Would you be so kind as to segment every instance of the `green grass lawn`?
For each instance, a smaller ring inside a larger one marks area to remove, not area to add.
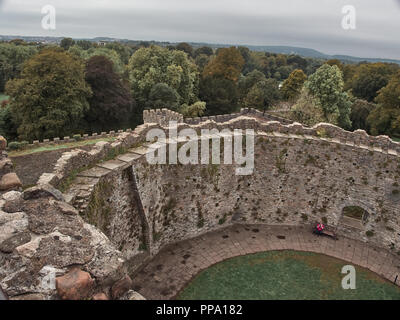
[[[75,148],[83,146],[90,145],[94,144],[100,141],[104,141],[111,142],[115,140],[117,138],[113,137],[104,137],[106,138],[102,138],[90,140],[85,140],[74,142],[69,142],[71,143],[48,145],[42,146],[35,148],[21,150],[11,151],[7,154],[11,157],[15,157],[34,153],[62,149],[71,148]]]
[[[9,97],[7,95],[0,93],[0,103],[4,100],[8,100]]]
[[[370,271],[356,266],[356,290],[344,290],[341,286],[341,281],[345,275],[341,274],[342,267],[349,263],[327,256],[313,253],[290,251],[273,251],[238,257],[230,259],[215,265],[203,271],[176,297],[181,300],[195,299],[200,300],[221,300],[225,299],[240,300],[279,300],[283,299],[294,300],[318,300],[322,299],[337,300],[357,299],[370,300],[375,299],[400,300],[400,289],[391,283],[386,281]]]

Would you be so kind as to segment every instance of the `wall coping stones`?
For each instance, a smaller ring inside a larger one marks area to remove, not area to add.
[[[296,139],[304,139],[304,137],[296,134],[289,134],[290,137]]]
[[[129,165],[125,162],[118,160],[111,160],[97,164],[97,166],[103,168],[111,170],[115,170],[123,168],[127,168]]]
[[[141,155],[144,155],[150,152],[152,148],[144,147],[136,147],[138,148],[133,148],[128,150],[129,152]]]
[[[84,177],[90,177],[99,178],[104,176],[108,174],[111,170],[104,168],[102,168],[97,166],[82,172],[77,175],[77,176]]]
[[[121,155],[117,157],[118,160],[126,162],[131,164],[134,161],[141,157],[140,155],[132,153],[128,153]]]
[[[277,137],[288,137],[288,135],[283,133],[277,132],[273,132],[273,135]]]

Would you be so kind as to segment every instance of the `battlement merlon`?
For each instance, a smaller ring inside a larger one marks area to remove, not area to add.
[[[154,123],[158,124],[162,126],[168,126],[170,121],[175,121],[179,123],[183,123],[183,115],[177,112],[164,108],[162,109],[156,109],[144,110],[143,113],[143,120],[145,124],[148,123]]]

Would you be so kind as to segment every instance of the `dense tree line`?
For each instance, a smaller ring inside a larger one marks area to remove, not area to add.
[[[158,46],[148,42],[138,43],[126,43],[112,42],[101,45],[90,41],[64,38],[58,46],[31,44],[16,40],[0,43],[0,92],[10,96],[9,101],[3,101],[0,110],[0,133],[9,139],[29,140],[49,138],[78,133],[89,133],[137,126],[142,120],[142,110],[150,108],[169,108],[190,117],[236,112],[242,107],[251,107],[265,111],[284,102],[291,109],[284,115],[309,126],[321,122],[329,122],[349,130],[363,129],[372,134],[386,134],[400,138],[400,68],[397,64],[373,63],[345,64],[338,60],[325,61],[320,59],[304,58],[297,55],[287,55],[252,51],[245,47],[235,47],[214,49],[206,46],[194,47],[187,43],[172,45]]]

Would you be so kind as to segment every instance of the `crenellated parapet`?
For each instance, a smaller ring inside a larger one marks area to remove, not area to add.
[[[162,109],[156,109],[144,110],[143,113],[143,120],[145,124],[148,123],[154,123],[159,124],[162,126],[167,126],[170,121],[175,121],[179,123],[183,122],[183,115],[177,112],[164,108]]]
[[[400,143],[395,142],[386,136],[371,136],[361,129],[354,132],[347,131],[334,125],[326,123],[321,123],[311,127],[306,127],[299,123],[284,124],[278,121],[267,121],[259,119],[257,110],[251,110],[244,115],[238,114],[235,117],[224,122],[219,122],[208,118],[197,124],[189,124],[185,122],[178,122],[177,131],[190,128],[195,130],[200,134],[202,129],[216,129],[221,130],[226,129],[235,130],[239,129],[243,130],[250,129],[267,133],[278,133],[282,134],[303,137],[360,149],[397,156],[400,155]],[[102,141],[97,143],[92,149],[88,151],[77,149],[64,153],[55,165],[53,172],[49,173],[44,173],[38,183],[50,183],[55,186],[61,185],[70,174],[83,168],[92,166],[106,157],[118,150],[119,153],[126,149],[135,145],[146,143],[146,135],[149,130],[157,128],[164,129],[167,139],[169,136],[168,123],[161,124],[153,122],[147,123],[137,127],[134,131],[121,133],[119,134],[114,142],[108,142]],[[156,113],[153,109],[150,113]],[[177,114],[173,112],[170,114]]]
[[[288,124],[293,123],[293,121],[277,116],[271,114],[267,112],[262,112],[253,108],[241,108],[240,112],[223,115],[209,116],[198,117],[192,118],[185,118],[183,122],[190,124],[198,124],[209,120],[217,122],[225,122],[231,120],[240,116],[254,116],[260,119],[267,121],[277,121],[283,124]]]

